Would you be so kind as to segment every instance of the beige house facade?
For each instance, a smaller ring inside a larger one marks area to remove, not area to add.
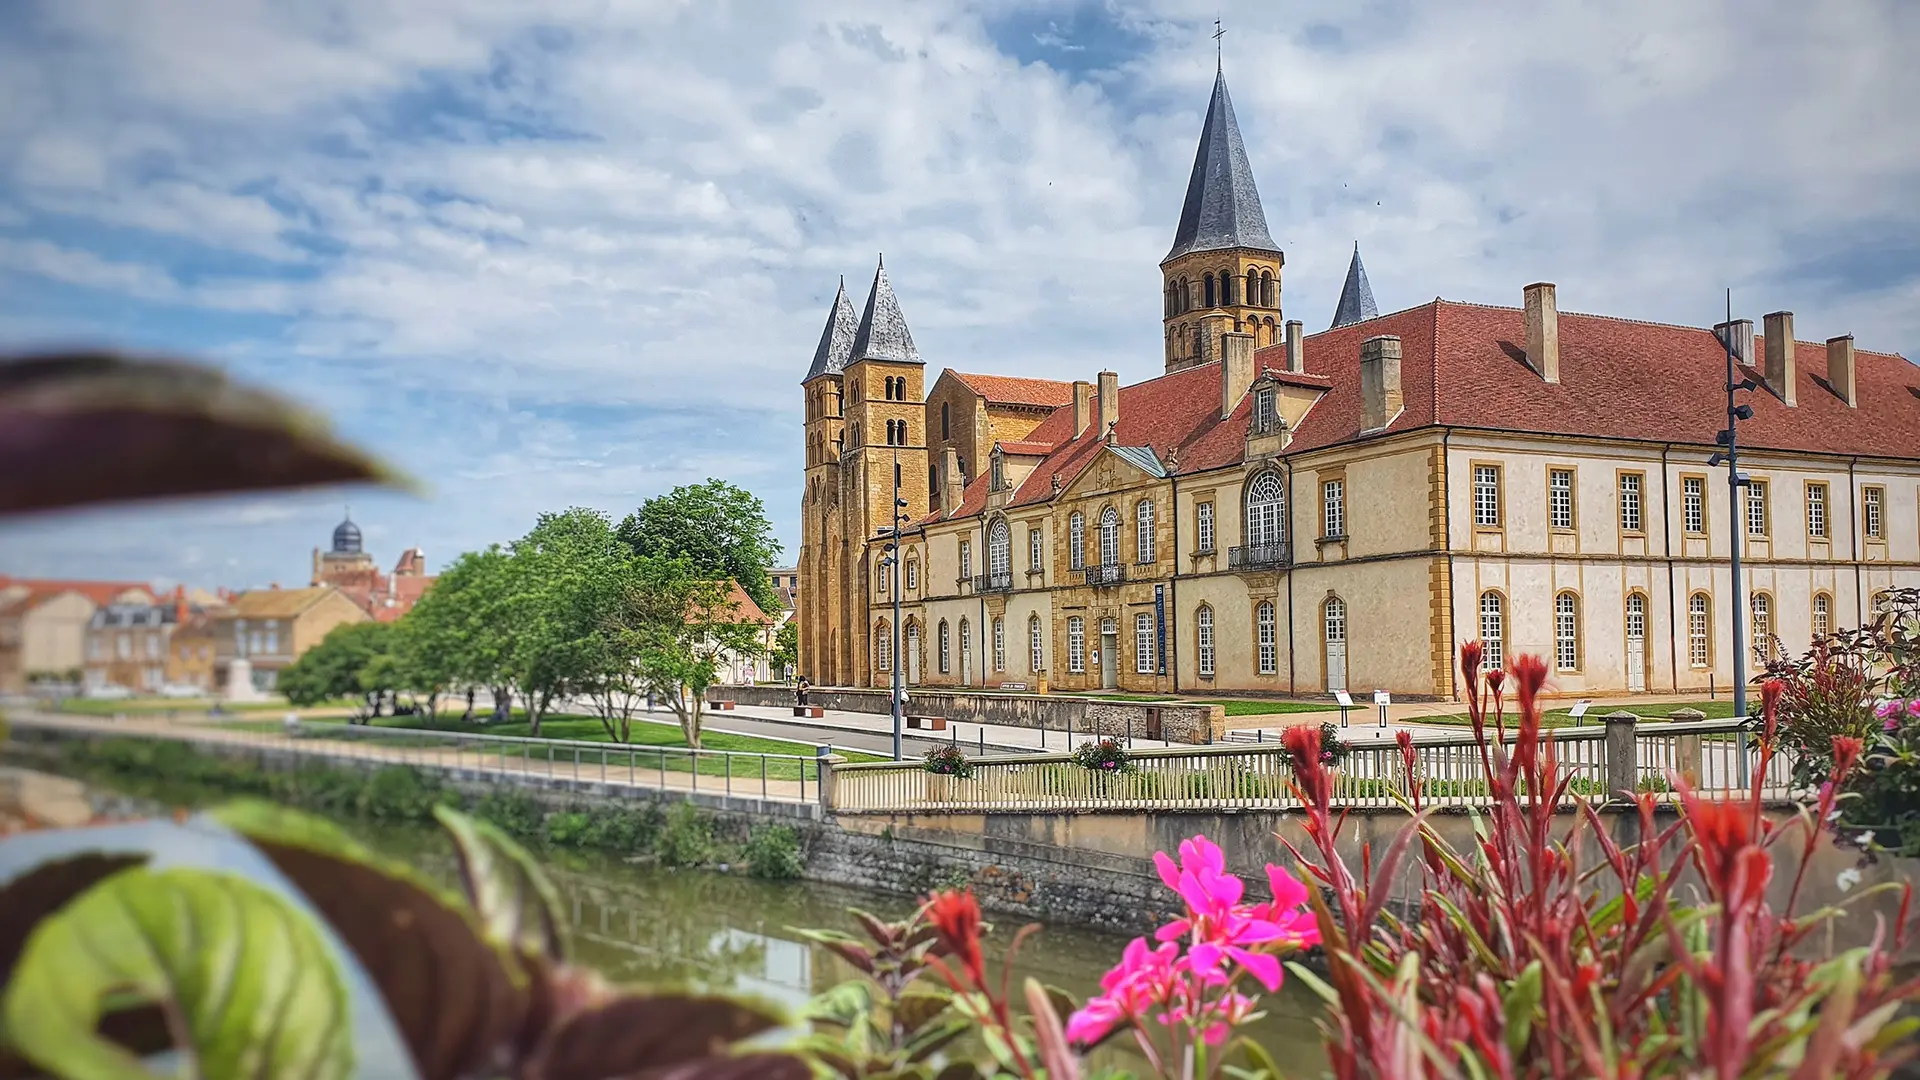
[[[228,607],[211,618],[215,684],[231,693],[235,661],[243,661],[253,690],[263,693],[275,690],[279,673],[339,625],[370,620],[368,612],[338,588],[322,586],[302,589],[279,589],[253,590],[234,597]]]
[[[77,683],[84,679],[88,663],[88,627],[97,610],[108,603],[153,604],[156,598],[142,586],[126,583],[0,578],[0,693],[21,693],[32,683],[43,680]]]
[[[802,609],[801,672],[818,684],[887,685],[897,664],[908,685],[1170,693],[1311,695],[1384,689],[1402,696],[1453,698],[1458,645],[1477,639],[1500,661],[1525,652],[1547,657],[1555,694],[1690,693],[1726,688],[1733,673],[1733,619],[1746,631],[1750,671],[1775,650],[1804,651],[1814,637],[1864,622],[1883,589],[1920,585],[1920,369],[1898,355],[1859,350],[1845,333],[1802,342],[1789,312],[1695,328],[1563,312],[1552,283],[1516,287],[1512,308],[1437,300],[1379,315],[1356,248],[1332,328],[1310,336],[1295,318],[1267,326],[1284,260],[1268,234],[1222,79],[1217,84],[1173,250],[1164,262],[1165,375],[1123,387],[1111,371],[1075,384],[1040,424],[992,442],[975,476],[941,468],[927,447],[942,423],[913,358],[888,402],[914,406],[878,449],[851,430],[826,436],[825,414],[809,406],[809,499],[803,506],[802,579],[827,602]],[[1741,486],[1713,458],[1724,419],[1729,352],[1753,415],[1739,425]],[[897,560],[890,561],[891,460],[930,483],[901,486],[906,522]],[[855,356],[837,373],[816,354],[808,401],[836,399]],[[1733,595],[1730,557],[1737,542],[1745,569],[1740,596]],[[944,372],[937,388],[977,378]]]

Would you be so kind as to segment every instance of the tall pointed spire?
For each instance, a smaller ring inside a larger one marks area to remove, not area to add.
[[[1361,258],[1356,239],[1350,264],[1331,328],[1335,329],[1377,317],[1378,311]]]
[[[1278,245],[1271,238],[1222,70],[1217,74],[1173,246],[1163,262],[1196,251],[1243,248],[1279,253]]]
[[[850,364],[864,360],[923,363],[909,332],[904,316],[889,281],[882,258],[875,275],[872,287],[846,362]]]
[[[803,380],[803,384],[825,375],[837,375],[841,373],[851,353],[854,339],[858,329],[858,320],[846,292],[842,275],[839,287],[808,372]]]

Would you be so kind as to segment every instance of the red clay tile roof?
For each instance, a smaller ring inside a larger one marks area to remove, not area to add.
[[[25,588],[34,605],[44,599],[67,592],[78,592],[98,605],[107,604],[122,593],[136,588],[158,598],[159,594],[147,583],[48,579],[28,579],[0,575],[0,589]]]
[[[774,618],[766,614],[762,608],[747,594],[737,581],[728,581],[731,588],[729,599],[733,606],[733,618],[740,623],[751,623],[765,626],[772,623]]]
[[[964,373],[953,371],[954,376],[992,404],[1019,405],[1050,408],[1056,408],[1072,403],[1072,383],[1034,378]]]
[[[1306,338],[1304,374],[1286,374],[1284,344],[1262,349],[1255,355],[1256,371],[1276,371],[1282,383],[1329,389],[1295,428],[1288,454],[1358,439],[1361,419],[1359,356],[1362,341],[1384,333],[1400,336],[1403,409],[1385,431],[1399,432],[1432,425],[1673,443],[1709,450],[1724,422],[1724,352],[1711,330],[1564,312],[1560,314],[1560,383],[1546,384],[1525,363],[1523,311],[1440,300]],[[1917,459],[1920,445],[1920,367],[1899,356],[1856,349],[1857,407],[1848,407],[1829,386],[1825,344],[1796,342],[1796,406],[1789,407],[1765,389],[1742,395],[1755,412],[1740,428],[1741,445],[1756,449]],[[1220,468],[1242,460],[1251,403],[1245,399],[1224,422],[1218,415],[1220,366],[1212,363],[1121,388],[1117,445],[1150,447],[1164,462],[1174,447],[1180,475]],[[1037,426],[1026,442],[1054,446],[1010,500],[1016,507],[1050,499],[1055,473],[1066,486],[1095,459],[1103,441],[1093,429],[1074,440],[1072,410],[1061,409]],[[968,485],[956,514],[931,514],[923,523],[976,515],[984,509],[990,480],[984,473]],[[1764,339],[1756,334],[1755,358],[1764,357]]]

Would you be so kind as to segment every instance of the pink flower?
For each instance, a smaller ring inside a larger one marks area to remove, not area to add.
[[[1881,702],[1876,706],[1874,715],[1878,718],[1889,720],[1897,718],[1904,708],[1904,703],[1897,699],[1890,699]],[[1920,703],[1920,698],[1915,698],[1916,703]]]
[[[1907,701],[1907,711],[1912,717],[1920,718],[1920,697],[1916,697]]]
[[[1064,1034],[1070,1041],[1086,1045],[1102,1040],[1117,1024],[1141,1020],[1154,1010],[1168,1005],[1174,997],[1183,962],[1177,958],[1178,948],[1170,943],[1151,949],[1144,938],[1135,938],[1125,949],[1120,963],[1102,977],[1102,994],[1092,998],[1069,1018]]]

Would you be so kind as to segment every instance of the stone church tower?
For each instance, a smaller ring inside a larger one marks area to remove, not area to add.
[[[1271,238],[1222,71],[1218,71],[1173,245],[1162,263],[1166,371],[1171,372],[1219,360],[1223,333],[1251,333],[1256,348],[1279,343],[1285,332],[1281,312],[1281,272],[1285,256]]]
[[[800,648],[800,673],[814,683],[826,685],[865,685],[873,653],[866,613],[880,578],[867,539],[891,527],[895,511],[914,522],[929,512],[923,364],[882,263],[877,269],[863,314],[856,320],[842,283],[803,385],[806,405],[806,483],[802,505]],[[895,505],[896,478],[905,507]]]

